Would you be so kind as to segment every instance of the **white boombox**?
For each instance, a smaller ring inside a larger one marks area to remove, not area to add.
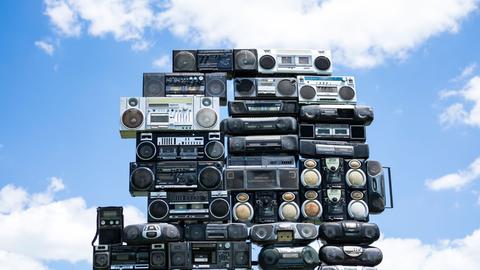
[[[258,57],[258,73],[263,74],[305,74],[328,75],[332,75],[331,51],[327,50],[314,50],[276,49],[257,49]]]
[[[299,104],[300,103],[329,104],[349,104],[353,105],[357,103],[357,100],[355,86],[355,79],[351,76],[334,76],[330,77],[320,76],[297,76]]]
[[[120,104],[120,123],[121,121],[120,133],[122,138],[136,138],[136,131],[151,131],[155,130],[166,131],[219,131],[220,127],[220,102],[218,97],[207,97],[193,96],[191,97],[121,97]]]

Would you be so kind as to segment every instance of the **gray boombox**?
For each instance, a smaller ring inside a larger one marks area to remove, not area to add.
[[[257,49],[258,59],[258,74],[305,74],[328,75],[332,74],[331,52],[327,50],[293,49]]]
[[[321,76],[297,76],[299,103],[328,104],[351,104],[353,105],[357,103],[357,98],[356,94],[354,77],[350,76],[333,76],[329,77]]]

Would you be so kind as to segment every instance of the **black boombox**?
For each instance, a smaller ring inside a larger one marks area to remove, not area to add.
[[[374,118],[373,108],[369,106],[359,105],[305,105],[300,107],[299,121],[302,121],[316,123],[334,123],[341,124],[339,123],[354,124],[369,126]]]
[[[256,117],[254,118],[227,118],[221,122],[221,130],[230,135],[248,135],[285,134],[297,134],[297,120],[293,117]]]
[[[368,159],[369,155],[369,148],[368,144],[364,143],[354,143],[339,141],[315,140],[300,139],[299,144],[299,150],[301,155],[305,157],[317,157],[315,158],[334,156],[349,158]]]
[[[320,248],[319,254],[320,260],[327,264],[334,265],[364,266],[373,267],[381,263],[383,259],[383,255],[380,249],[375,247],[367,246],[341,246],[325,245]]]
[[[97,207],[97,233],[94,240],[95,242],[97,235],[99,239],[99,245],[122,245],[122,233],[124,226],[123,207],[110,206],[108,207]]]
[[[147,223],[145,224],[135,224],[126,226],[123,231],[123,241],[129,245],[145,245],[168,242],[175,241],[179,241],[183,240],[183,227],[165,223]]]
[[[318,238],[318,230],[315,225],[306,223],[302,223],[280,222],[281,223],[261,224],[257,224],[252,226],[250,232],[252,242],[261,245],[279,243],[279,244],[300,243],[305,243],[307,244]]]
[[[274,270],[279,269],[293,269],[312,270],[319,266],[319,257],[317,251],[313,248],[309,246],[291,247],[284,247],[268,246],[261,249],[259,256],[259,264],[262,269]]]
[[[140,161],[186,160],[204,161],[205,160],[222,160],[224,156],[224,138],[223,133],[217,132],[174,133],[155,132],[153,133],[141,133],[137,133],[136,150],[136,160]]]
[[[299,135],[300,139],[311,139],[328,140],[347,141],[366,142],[366,129],[364,125],[337,124],[331,124],[325,123],[323,124],[299,124]]]
[[[227,97],[227,73],[143,73],[143,97],[150,97],[180,96],[195,95],[211,97],[219,97],[221,105],[226,105]]]
[[[344,243],[355,244],[368,245],[374,242],[379,239],[380,235],[379,229],[377,225],[373,223],[369,223],[353,221],[343,221],[339,222],[325,222],[319,225],[319,238],[323,240],[329,244],[340,244]]]
[[[228,101],[228,112],[230,116],[235,117],[257,117],[280,116],[292,116],[297,117],[299,108],[297,101],[282,100],[237,100],[233,101]]]
[[[174,243],[169,243],[169,269],[251,269],[251,243],[243,242],[176,242]]]
[[[130,163],[130,193],[134,196],[147,196],[149,192],[165,190],[212,190],[223,189],[223,162],[217,161],[164,161],[160,162],[152,162]]]
[[[149,194],[148,201],[148,222],[165,222],[169,221],[174,222],[185,222],[208,221],[226,222],[230,220],[230,194],[226,191],[190,191],[188,192],[153,192]]]
[[[167,252],[165,244],[155,244],[148,246],[116,246],[102,245],[94,246],[93,259],[93,270],[110,270],[116,269],[120,270],[125,269],[168,269],[167,256]]]
[[[216,72],[220,71],[225,72],[232,72],[234,65],[233,50],[219,49],[221,50],[173,50],[173,72],[194,72],[198,71],[205,72]]]
[[[233,218],[234,222],[252,224],[273,223],[279,221],[288,221],[293,222],[298,221],[300,214],[298,192],[284,191],[259,191],[252,193],[242,192],[231,195],[235,197],[235,203],[232,210]]]
[[[263,153],[291,154],[298,153],[298,135],[268,135],[266,136],[244,136],[228,137],[228,149],[229,153],[234,154],[243,155],[249,155]]]
[[[246,240],[248,237],[248,230],[246,225],[239,223],[218,224],[212,223],[207,224],[185,224],[185,240],[188,241],[235,241]]]
[[[343,188],[329,188],[324,190],[323,191],[323,217],[324,221],[358,220],[359,221],[368,222],[369,216],[368,198],[365,191],[359,190],[347,191]]]

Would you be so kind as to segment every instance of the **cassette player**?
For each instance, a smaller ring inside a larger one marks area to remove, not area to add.
[[[248,155],[253,154],[257,155],[260,153],[294,154],[298,152],[298,135],[266,135],[264,136],[237,136],[228,138],[228,149],[229,153],[234,154],[239,154]]]
[[[218,97],[207,97],[193,96],[191,97],[122,97],[120,101],[120,113],[121,125],[120,132],[122,138],[136,138],[137,131],[152,131],[156,130],[163,131],[219,131],[220,125],[220,105]]]
[[[244,224],[238,223],[218,224],[211,223],[207,224],[185,224],[185,240],[190,241],[234,241],[247,240],[248,236],[248,227]]]
[[[298,169],[296,165],[296,160],[294,156],[247,156],[243,157],[233,156],[229,156],[227,160],[227,165],[224,171],[225,177],[225,186],[227,190],[295,190],[299,188],[298,179]]]
[[[221,128],[226,134],[233,135],[248,135],[285,134],[297,134],[297,120],[293,117],[257,117],[255,118],[230,118],[224,119],[221,123]]]
[[[280,222],[282,223],[261,224],[257,224],[252,226],[251,231],[251,238],[252,242],[262,245],[278,243],[309,243],[317,239],[318,233],[318,229],[314,224],[302,223]]]
[[[126,226],[123,231],[123,238],[124,242],[128,245],[147,245],[175,241],[179,241],[183,240],[183,229],[181,226],[164,223],[146,223],[142,224],[134,224]]]
[[[323,157],[336,156],[340,157],[351,158],[368,159],[369,155],[369,149],[368,144],[362,143],[354,143],[338,141],[314,140],[300,139],[299,146],[300,154],[306,157]]]
[[[320,224],[319,231],[320,238],[330,244],[339,244],[343,243],[360,244],[364,244],[368,245],[378,240],[380,236],[379,228],[376,224],[372,223],[368,223],[355,221],[343,221],[339,222],[325,222]]]
[[[321,247],[319,252],[320,260],[330,265],[336,265],[359,266],[363,266],[372,267],[376,266],[381,263],[383,259],[383,255],[380,249],[375,247],[367,246],[341,246],[325,245]]]
[[[205,72],[215,72],[219,71],[224,72],[233,72],[233,50],[229,49],[227,50],[213,49],[211,50],[197,50],[197,67],[198,71]]]
[[[258,59],[258,73],[263,74],[307,74],[328,75],[332,75],[331,51],[327,50],[317,50],[285,49],[257,49]]]
[[[299,119],[303,122],[318,123],[329,123],[342,124],[340,123],[353,124],[363,125],[367,126],[370,125],[374,118],[373,108],[369,106],[357,105],[304,105],[300,107]]]
[[[207,160],[222,160],[224,155],[224,137],[222,132],[198,132],[186,134],[180,133],[166,133],[154,132],[152,133],[141,132],[137,133],[136,148],[137,162],[146,161],[181,160],[198,160],[202,161]]]
[[[282,100],[238,100],[234,101],[228,101],[228,112],[230,116],[235,117],[253,117],[258,116],[262,117],[275,116],[292,116],[297,117],[299,109],[299,105],[296,101]]]
[[[317,268],[320,263],[318,253],[313,247],[309,246],[286,247],[270,246],[262,248],[259,254],[259,264],[262,269],[274,270],[281,269],[292,269],[313,270]]]
[[[297,76],[299,95],[299,103],[329,104],[356,104],[357,100],[355,88],[355,82],[354,77],[348,76],[333,76],[329,77],[323,76]]]
[[[190,191],[188,192],[153,192],[149,194],[148,201],[148,222],[184,222],[189,223],[201,221],[209,221],[226,222],[230,220],[230,194],[226,191]]]
[[[166,269],[164,268],[150,268],[150,246],[119,246],[100,245],[94,246],[93,259],[93,270],[112,270],[135,269]]]
[[[275,78],[259,77],[257,78],[236,78],[233,83],[234,87],[234,96],[236,100],[247,99],[247,100],[256,99],[265,99],[286,100],[290,99],[297,100],[298,96],[297,83],[296,78]]]
[[[152,162],[130,163],[130,193],[134,196],[147,196],[149,192],[153,191],[168,190],[212,190],[223,189],[223,162],[217,161],[163,161],[161,162]]]
[[[299,137],[302,139],[309,139],[332,140],[349,141],[366,142],[366,129],[364,125],[337,124],[299,124]]]

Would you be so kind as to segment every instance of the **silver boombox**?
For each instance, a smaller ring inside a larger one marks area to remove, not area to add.
[[[293,73],[298,74],[307,74],[328,75],[332,74],[331,52],[328,50],[314,50],[304,49],[300,50],[296,49],[257,49],[258,59],[258,73],[263,74],[289,74]]]
[[[121,121],[120,133],[122,138],[136,138],[136,131],[150,131],[154,130],[169,131],[220,131],[220,102],[218,97],[207,97],[193,96],[190,97],[121,97],[120,104],[120,123]]]
[[[297,76],[297,80],[299,92],[298,96],[299,98],[299,103],[331,104],[351,104],[353,105],[357,103],[357,98],[356,94],[354,77],[350,76],[334,76],[330,77],[320,76]]]

